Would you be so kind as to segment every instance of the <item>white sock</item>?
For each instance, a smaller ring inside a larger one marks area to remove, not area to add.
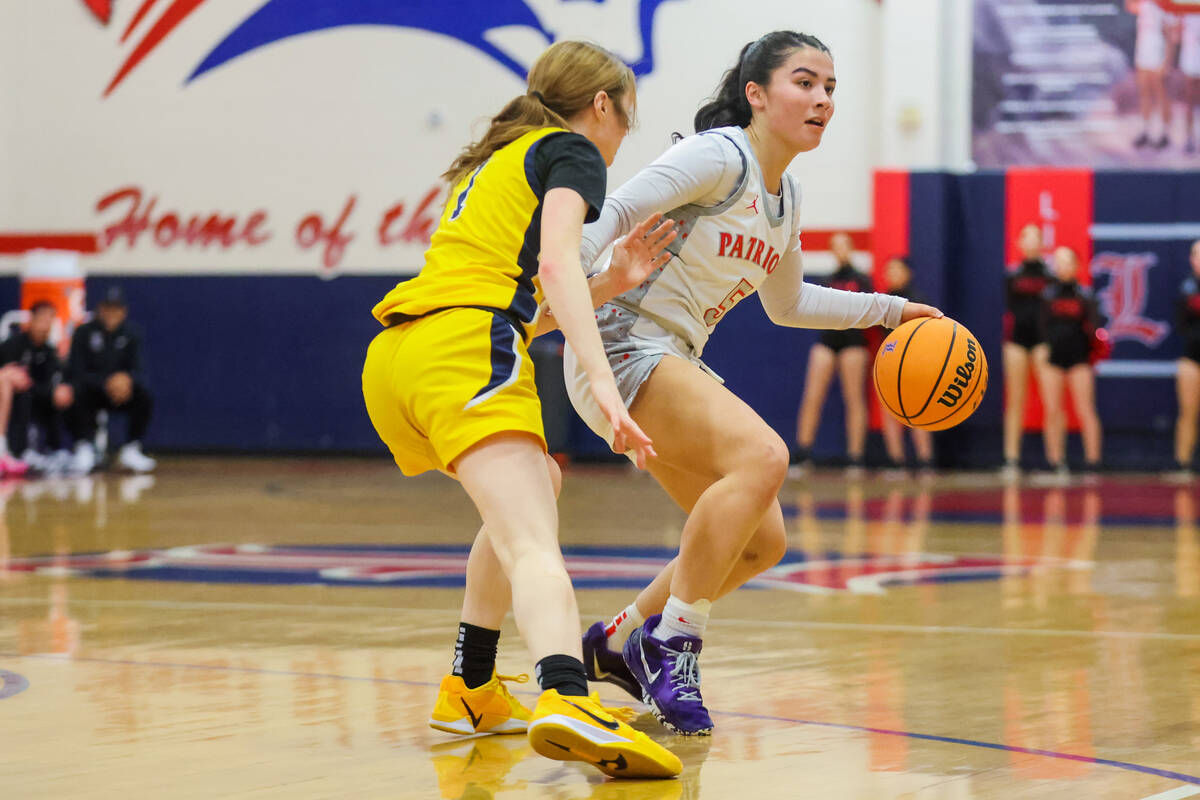
[[[609,649],[619,653],[633,631],[644,624],[645,619],[634,602],[614,617],[605,630]]]
[[[701,599],[689,604],[671,595],[665,607],[659,624],[651,635],[659,641],[666,641],[675,636],[703,637],[712,604],[708,599]]]

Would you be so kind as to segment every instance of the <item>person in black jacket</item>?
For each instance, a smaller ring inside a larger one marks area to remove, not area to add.
[[[16,397],[30,388],[31,382],[26,368],[3,356],[0,350],[0,416],[0,431],[7,431]],[[7,436],[0,436],[0,477],[11,478],[23,477],[28,469],[28,464],[10,454]]]
[[[1099,469],[1102,433],[1095,401],[1094,370],[1090,361],[1096,331],[1100,326],[1099,310],[1094,294],[1076,281],[1079,268],[1078,256],[1072,248],[1063,246],[1054,250],[1054,269],[1056,280],[1043,292],[1042,333],[1048,347],[1048,364],[1043,375],[1044,439],[1046,458],[1053,470],[1064,473],[1066,469],[1065,451],[1067,422],[1063,399],[1064,383],[1068,385],[1080,426],[1087,470]]]
[[[806,467],[810,461],[810,451],[815,441],[826,396],[835,371],[839,376],[844,405],[848,463],[852,471],[861,471],[867,432],[866,376],[868,355],[864,330],[823,330],[820,340],[810,350],[806,377],[797,423],[797,453],[792,459],[795,464]],[[833,288],[847,291],[874,292],[870,277],[855,269],[851,261],[853,245],[850,235],[838,232],[830,239],[830,249],[840,265],[826,283]]]
[[[1042,295],[1053,278],[1042,257],[1043,240],[1039,226],[1029,222],[1019,232],[1018,244],[1023,260],[1011,270],[1006,278],[1006,311],[1004,319],[1004,339],[1002,350],[1006,405],[1003,422],[1003,445],[1004,469],[1010,476],[1017,474],[1023,436],[1027,389],[1033,375],[1042,383],[1045,370],[1047,354],[1041,327]]]
[[[102,409],[127,413],[129,417],[129,440],[117,453],[116,464],[135,472],[147,472],[155,468],[155,461],[142,453],[142,442],[152,414],[152,398],[144,383],[142,373],[141,336],[127,321],[128,311],[120,287],[110,287],[97,307],[95,318],[77,328],[72,339],[68,372],[74,387],[75,401],[70,419],[76,450],[71,470],[84,475],[95,467],[96,455],[93,443],[96,433],[96,414]]]
[[[57,456],[62,447],[61,431],[64,411],[73,403],[73,388],[64,381],[63,366],[56,347],[49,341],[56,318],[56,309],[52,303],[40,301],[31,306],[29,323],[24,331],[15,331],[0,347],[0,364],[20,366],[30,378],[30,388],[14,396],[12,414],[8,429],[8,444],[12,453],[21,453],[21,460],[36,471],[45,471],[53,464],[66,464],[66,451]],[[31,421],[37,426],[41,438],[31,447],[29,434]],[[48,458],[43,450],[55,455]]]
[[[912,282],[912,270],[906,258],[898,256],[888,260],[885,266],[884,275],[887,292],[892,295],[903,297],[915,303],[923,303],[927,302],[914,290]],[[885,413],[881,415],[883,437],[891,468],[896,469],[903,468],[905,464],[904,426],[889,414]],[[913,428],[910,430],[916,457],[917,468],[922,471],[932,470],[933,466],[933,452],[932,435],[929,431]]]
[[[1183,344],[1182,357],[1178,360],[1177,377],[1177,394],[1179,410],[1175,432],[1175,463],[1183,476],[1190,472],[1197,439],[1197,419],[1200,415],[1200,240],[1195,240],[1190,249],[1190,273],[1181,286],[1177,309],[1176,330]]]

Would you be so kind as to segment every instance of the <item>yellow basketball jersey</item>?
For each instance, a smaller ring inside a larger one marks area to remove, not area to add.
[[[399,284],[373,309],[373,315],[385,325],[392,324],[395,314],[418,316],[437,309],[458,306],[486,306],[508,311],[528,326],[532,322],[541,299],[540,283],[536,277],[540,246],[540,206],[544,192],[533,169],[533,154],[537,144],[549,135],[567,132],[562,128],[548,127],[532,131],[496,151],[488,160],[466,176],[453,189],[427,251],[424,266],[417,277]]]

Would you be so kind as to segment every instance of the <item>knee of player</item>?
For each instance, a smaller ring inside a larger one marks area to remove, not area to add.
[[[568,593],[572,591],[570,579],[563,558],[557,549],[536,548],[519,552],[513,562],[512,570],[509,576],[510,581],[517,582],[523,581],[549,587],[556,583]]]
[[[752,446],[752,463],[764,489],[768,490],[773,498],[786,477],[789,457],[788,448],[781,438],[772,433],[761,437]]]
[[[506,571],[521,570],[530,575],[554,575],[565,571],[565,566],[556,541],[523,528],[518,534],[510,536],[499,535],[498,531],[489,526],[489,536],[494,552]]]
[[[788,463],[788,450],[783,441],[770,430],[759,435],[748,437],[739,444],[737,465],[728,474],[735,474],[739,476],[744,496],[760,493],[764,504],[774,499],[786,478]]]

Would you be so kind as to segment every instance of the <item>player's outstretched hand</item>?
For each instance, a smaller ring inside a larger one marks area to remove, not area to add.
[[[913,319],[924,317],[940,318],[944,316],[943,312],[937,308],[929,305],[911,302],[906,302],[902,311],[901,323],[907,322]]]
[[[656,212],[637,225],[624,237],[614,244],[609,271],[617,289],[617,294],[622,294],[642,283],[657,269],[668,262],[672,254],[665,249],[677,237],[676,222],[670,219],[663,220],[662,212]]]
[[[592,383],[592,395],[614,431],[614,437],[612,447],[613,452],[623,454],[630,450],[634,451],[638,469],[644,469],[647,458],[656,456],[651,440],[631,418],[621,398],[614,382],[609,381],[604,383]]]

